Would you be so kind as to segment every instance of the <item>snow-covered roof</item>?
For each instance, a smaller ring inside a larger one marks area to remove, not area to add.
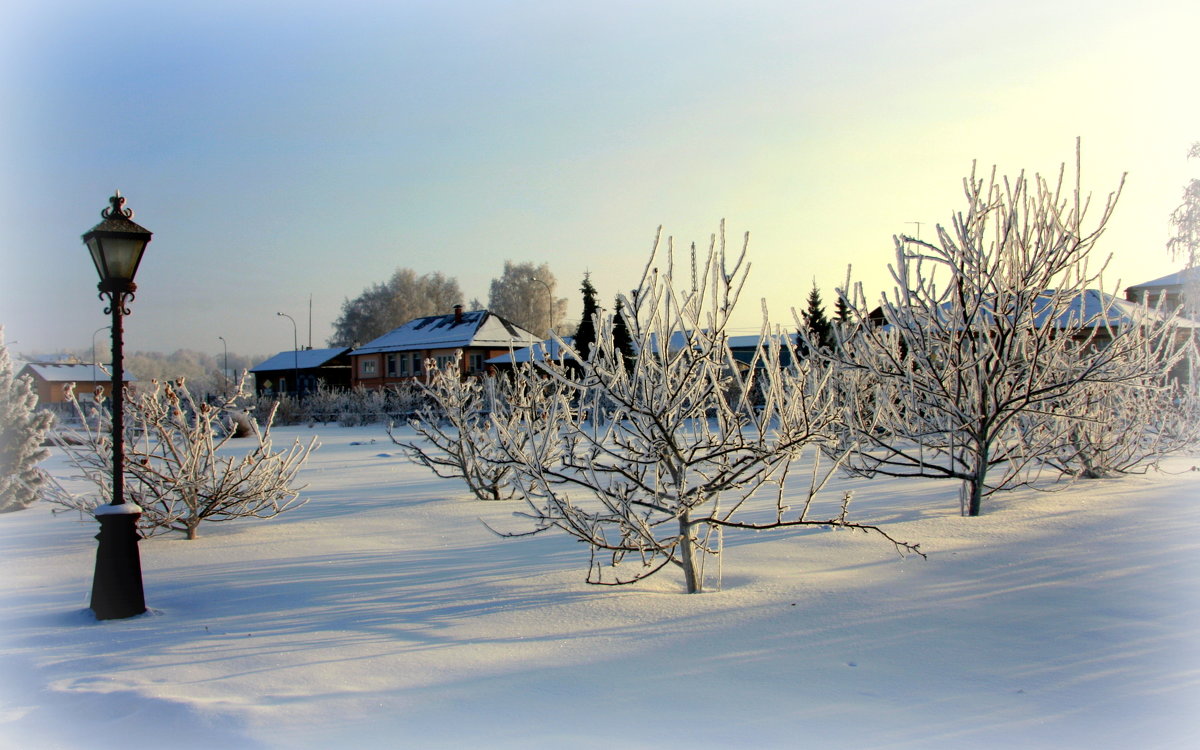
[[[1141,304],[1128,301],[1094,289],[1089,289],[1071,299],[1055,320],[1056,327],[1078,326],[1095,328],[1107,326],[1118,327],[1137,325],[1157,317],[1161,318],[1162,314],[1154,310],[1148,310]],[[1044,292],[1039,299],[1041,309],[1035,309],[1035,326],[1044,326],[1052,311],[1050,308],[1053,303],[1053,292]],[[1196,327],[1197,323],[1180,319],[1179,324],[1185,327]]]
[[[1190,281],[1194,282],[1200,279],[1194,278],[1200,275],[1200,266],[1195,268],[1185,269],[1154,280],[1130,286],[1126,288],[1127,292],[1131,290],[1163,289],[1171,287],[1182,287]]]
[[[354,355],[384,352],[417,351],[431,349],[449,349],[473,347],[484,348],[506,348],[510,346],[528,346],[537,341],[537,337],[532,333],[486,310],[462,312],[460,317],[453,313],[445,315],[429,316],[415,319],[353,350]]]
[[[730,349],[752,349],[757,348],[762,340],[762,337],[758,335],[743,335],[739,336],[732,336],[727,339],[727,343]],[[795,345],[795,338],[796,334],[786,333],[782,334],[777,334],[778,341],[781,346],[790,344]]]
[[[22,368],[22,372],[27,370],[35,374],[44,381],[61,383],[80,382],[96,383],[101,382],[112,382],[112,371],[98,364],[84,363],[29,363]],[[123,374],[123,382],[131,382],[137,380],[127,369]]]
[[[296,351],[288,350],[279,353],[251,368],[249,372],[259,372],[295,369],[310,369],[320,367],[348,351],[346,347],[341,348],[309,349]]]
[[[574,359],[569,353],[561,348],[556,340],[548,339],[520,349],[488,359],[485,363],[497,365],[517,364],[543,360],[548,357],[553,361],[563,358]],[[686,333],[679,331],[673,331],[669,341],[669,350],[674,351],[684,348],[687,343]],[[759,340],[757,336],[742,336],[728,338],[728,343],[731,348],[735,347],[735,340],[745,347],[754,347]],[[655,332],[650,337],[650,349],[655,352],[659,351],[658,336]],[[573,337],[560,337],[568,344],[573,343]],[[636,340],[632,345],[637,348]]]
[[[558,340],[548,339],[529,346],[520,348],[504,354],[486,360],[486,364],[497,365],[524,364],[533,361],[544,361],[548,359],[552,361],[557,361],[561,358],[575,359],[569,354],[559,344]],[[573,343],[573,337],[563,337],[563,341],[569,344]]]
[[[1065,301],[1057,296],[1054,290],[1048,290],[1041,293],[1034,305],[1034,325],[1039,328],[1048,324],[1051,315],[1055,315],[1053,326],[1061,328],[1080,328],[1121,327],[1137,325],[1163,317],[1163,313],[1095,289],[1088,289]],[[1198,328],[1200,324],[1180,317],[1176,323],[1183,328]],[[941,308],[948,319],[952,303],[944,303]],[[984,320],[990,320],[990,311],[984,310]]]

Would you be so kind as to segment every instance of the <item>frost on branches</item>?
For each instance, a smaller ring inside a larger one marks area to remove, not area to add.
[[[496,397],[496,378],[463,377],[462,352],[458,350],[454,359],[438,369],[435,360],[427,360],[425,370],[430,374],[428,382],[418,384],[428,401],[409,422],[427,444],[415,441],[401,441],[395,436],[392,424],[388,425],[388,435],[394,443],[404,448],[409,459],[428,468],[441,478],[461,478],[475,497],[482,500],[499,500],[512,499],[514,491],[507,482],[512,470],[502,462],[502,455],[487,424],[489,419],[507,404]]]
[[[616,585],[640,580],[672,565],[681,568],[689,594],[704,589],[704,557],[720,554],[724,529],[761,530],[805,526],[841,527],[879,534],[901,552],[920,553],[916,545],[897,541],[879,528],[848,520],[849,493],[835,501],[819,502],[816,496],[839,465],[840,456],[826,458],[822,450],[832,445],[839,413],[829,382],[831,371],[802,362],[783,365],[777,336],[767,336],[749,366],[736,362],[727,344],[727,326],[746,276],[745,249],[728,259],[722,229],[705,256],[691,252],[690,271],[677,278],[670,239],[663,248],[658,238],[638,289],[621,307],[637,356],[629,363],[613,343],[613,319],[596,315],[596,343],[585,361],[562,340],[555,339],[571,366],[545,359],[517,367],[508,410],[487,422],[489,430],[524,504],[516,515],[532,523],[532,529],[499,532],[514,537],[558,528],[591,548],[590,583]],[[784,490],[790,467],[804,458],[814,466],[804,488],[791,494]]]
[[[48,456],[48,452],[43,446],[45,438],[53,423],[53,416],[50,412],[38,410],[36,392],[30,377],[15,378],[9,351],[4,344],[3,329],[0,326],[0,512],[16,511],[27,507],[41,497],[46,476],[36,465]]]
[[[1175,318],[1152,310],[1120,311],[1117,298],[1099,292],[1100,274],[1089,270],[1087,258],[1112,213],[1120,190],[1109,196],[1092,228],[1083,227],[1090,200],[1081,193],[1076,176],[1074,190],[1064,186],[1063,169],[1054,184],[1042,178],[977,178],[974,171],[964,184],[967,207],[932,242],[896,237],[895,292],[882,300],[873,322],[859,285],[849,300],[853,320],[837,329],[841,344],[827,356],[841,373],[837,379],[845,409],[844,445],[859,444],[846,465],[866,475],[941,477],[962,481],[961,503],[964,515],[978,515],[986,495],[1033,481],[1047,459],[1072,462],[1069,473],[1103,473],[1127,463],[1090,436],[1103,429],[1104,410],[1118,408],[1109,397],[1127,393],[1119,419],[1139,421],[1162,407],[1146,403],[1167,386],[1166,375],[1181,355],[1187,337],[1177,335]],[[1134,447],[1132,454],[1154,455],[1162,445]]]
[[[143,508],[139,527],[145,535],[176,530],[195,540],[201,523],[244,518],[269,518],[307,503],[292,482],[317,443],[316,437],[306,445],[296,441],[284,450],[274,452],[270,432],[273,415],[268,415],[262,427],[251,419],[248,451],[233,441],[235,429],[225,413],[226,406],[195,402],[182,380],[171,383],[153,382],[147,391],[125,393],[125,500]],[[68,396],[83,427],[64,431],[57,441],[79,474],[73,479],[84,479],[97,487],[98,496],[73,495],[60,484],[49,487],[48,499],[61,505],[91,512],[97,506],[111,501],[111,425],[101,392],[86,409],[73,391]],[[246,396],[241,383],[233,399]]]

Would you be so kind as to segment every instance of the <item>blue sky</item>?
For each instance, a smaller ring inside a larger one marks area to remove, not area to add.
[[[681,242],[706,242],[724,217],[731,239],[749,230],[752,273],[738,325],[755,330],[762,297],[780,322],[802,303],[815,277],[829,302],[849,263],[873,295],[887,287],[893,234],[946,221],[961,205],[961,181],[974,159],[1005,171],[1055,171],[1083,137],[1084,186],[1103,196],[1128,172],[1125,194],[1099,250],[1114,254],[1107,284],[1142,282],[1176,270],[1165,251],[1169,215],[1200,164],[1185,157],[1200,128],[1193,53],[1200,12],[1192,2],[810,2],[407,2],[43,2],[0,11],[2,221],[10,233],[0,247],[0,320],[17,351],[87,347],[106,319],[80,235],[94,224],[115,187],[155,236],[142,266],[126,336],[130,350],[220,349],[223,335],[233,352],[270,353],[291,347],[291,326],[277,311],[295,316],[306,342],[309,295],[313,300],[312,344],[323,345],[343,301],[402,266],[454,275],[468,298],[485,298],[505,259],[549,263],[578,317],[578,283],[587,269],[604,299],[635,284],[658,225]]]

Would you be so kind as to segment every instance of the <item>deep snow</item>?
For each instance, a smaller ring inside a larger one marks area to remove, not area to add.
[[[1079,483],[1059,492],[1019,491],[993,498],[979,518],[958,517],[956,485],[928,480],[839,480],[826,493],[855,486],[854,520],[880,523],[900,539],[920,542],[930,559],[899,559],[885,540],[841,530],[726,535],[722,590],[688,596],[673,570],[630,588],[585,585],[586,549],[566,536],[500,539],[478,522],[511,526],[511,504],[475,502],[457,482],[437,479],[404,460],[381,428],[317,427],[323,444],[301,474],[311,502],[277,519],[204,525],[197,541],[159,536],[141,543],[148,615],[97,623],[87,609],[98,524],[42,506],[0,517],[0,747],[35,748],[154,746],[174,748],[609,748],[748,747],[859,748],[1154,748],[1200,746],[1200,478],[1194,456],[1167,463],[1170,473]],[[276,443],[313,432],[301,427],[275,430]],[[67,470],[57,454],[45,466],[58,474]]]

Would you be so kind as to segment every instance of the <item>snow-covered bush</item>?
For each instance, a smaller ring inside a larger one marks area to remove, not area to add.
[[[390,385],[383,389],[365,388],[361,386],[350,389],[335,389],[324,386],[300,399],[288,395],[256,397],[250,409],[261,420],[273,411],[275,423],[283,425],[338,423],[343,426],[357,426],[406,419],[416,413],[424,401],[418,384],[404,382]]]
[[[1200,442],[1200,401],[1194,389],[1185,387],[1177,382],[1130,384],[1105,384],[1084,390],[1077,397],[1088,402],[1083,408],[1074,411],[1088,414],[1083,418],[1068,418],[1068,424],[1054,432],[1060,436],[1059,444],[1042,460],[1068,477],[1099,478],[1142,472],[1157,466],[1161,459],[1196,447]]]
[[[31,379],[14,377],[13,365],[4,340],[3,328],[0,326],[0,512],[20,510],[34,503],[41,496],[46,476],[36,465],[49,455],[43,444],[54,421],[54,417],[50,412],[37,410],[37,394]]]
[[[1083,228],[1089,199],[1081,193],[1076,176],[1074,190],[1065,187],[1062,171],[1056,184],[1041,178],[977,178],[974,171],[964,184],[967,209],[955,215],[949,227],[939,226],[935,242],[902,236],[896,238],[895,291],[872,312],[859,286],[844,291],[852,320],[837,327],[839,344],[823,355],[840,371],[836,382],[843,395],[843,446],[861,446],[850,453],[849,468],[868,475],[943,477],[960,481],[963,514],[979,515],[984,496],[1030,482],[1072,433],[1099,417],[1089,393],[1160,379],[1178,359],[1182,350],[1170,316],[1143,311],[1132,324],[1114,296],[1099,293],[1100,274],[1089,270],[1088,256],[1113,212],[1119,190],[1109,196],[1093,228]]]
[[[410,460],[428,468],[440,477],[462,479],[476,498],[483,500],[507,500],[517,495],[517,489],[512,482],[514,469],[507,458],[515,443],[529,444],[546,440],[546,434],[557,429],[552,420],[525,419],[526,414],[535,417],[546,410],[548,402],[556,396],[557,384],[551,379],[515,379],[506,374],[491,376],[462,376],[461,351],[441,369],[433,360],[426,361],[427,382],[420,383],[424,403],[408,423],[425,441],[400,441],[389,424],[388,433],[394,443],[403,447]],[[500,439],[509,441],[508,445],[500,445]],[[519,425],[530,429],[514,429]]]
[[[506,378],[463,376],[461,366],[462,351],[458,351],[455,358],[440,369],[433,360],[426,361],[426,372],[430,373],[428,382],[420,384],[427,396],[426,403],[408,423],[425,441],[403,441],[397,438],[390,422],[387,430],[392,442],[403,447],[410,460],[428,468],[441,478],[461,478],[475,497],[482,500],[510,499],[516,490],[508,484],[513,469],[505,464],[489,422],[498,410],[507,408],[507,398],[502,401],[497,391],[510,381]]]
[[[585,361],[563,340],[555,343],[579,364],[569,370],[552,361],[536,361],[515,369],[510,412],[488,421],[495,445],[504,455],[493,463],[512,467],[511,482],[525,502],[517,516],[531,524],[518,530],[497,530],[510,537],[558,529],[586,543],[592,552],[587,581],[610,586],[638,581],[671,565],[681,568],[688,593],[703,591],[703,558],[721,553],[723,529],[761,530],[806,526],[850,528],[880,534],[902,552],[919,552],[916,546],[897,541],[878,528],[848,520],[849,495],[825,504],[816,497],[840,461],[824,460],[821,448],[831,445],[839,412],[828,383],[832,370],[803,363],[781,364],[778,337],[768,336],[749,367],[735,361],[727,345],[727,327],[746,276],[745,248],[729,263],[722,229],[706,255],[691,254],[691,274],[677,280],[670,239],[664,250],[658,238],[638,289],[623,305],[624,318],[638,355],[629,366],[613,342],[613,321],[606,315],[596,316],[596,343]],[[785,504],[783,487],[793,464],[808,455],[814,468],[797,508]]]
[[[315,437],[306,445],[296,441],[284,450],[274,451],[270,432],[272,421],[270,413],[260,426],[257,420],[250,420],[254,444],[244,453],[237,450],[232,423],[224,417],[223,406],[195,401],[182,380],[171,383],[152,382],[147,390],[125,393],[125,447],[124,500],[143,509],[139,527],[145,535],[177,530],[193,540],[201,523],[244,518],[269,518],[307,503],[293,484],[297,474],[318,442]],[[97,494],[81,495],[70,492],[60,483],[50,483],[46,499],[69,508],[88,511],[111,500],[111,424],[102,393],[98,391],[92,404],[86,408],[73,391],[69,395],[82,427],[60,432],[57,441],[79,474],[72,479],[84,479],[96,487]],[[240,383],[233,400],[244,396]]]

